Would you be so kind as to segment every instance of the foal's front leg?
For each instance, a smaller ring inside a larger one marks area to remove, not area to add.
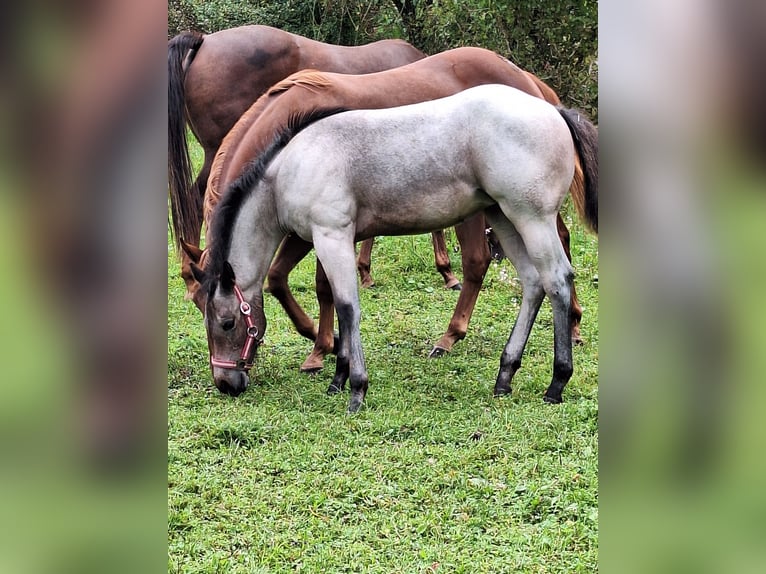
[[[322,369],[324,357],[334,351],[333,325],[334,321],[334,310],[332,296],[320,265],[317,266],[316,277],[316,290],[320,311],[319,329],[318,332],[313,321],[300,306],[293,296],[287,281],[288,275],[303,258],[309,253],[313,246],[296,235],[290,234],[283,242],[268,272],[268,285],[270,293],[278,300],[294,325],[299,334],[315,342],[311,353],[300,367],[301,372],[313,373]]]
[[[368,378],[360,334],[360,319],[361,315],[356,278],[356,268],[353,237],[353,231],[350,227],[339,230],[315,230],[313,239],[317,255],[324,269],[332,289],[338,320],[340,339],[336,365],[336,372],[327,393],[332,393],[340,391],[348,378],[351,395],[348,407],[348,413],[357,412],[362,405],[368,386]]]

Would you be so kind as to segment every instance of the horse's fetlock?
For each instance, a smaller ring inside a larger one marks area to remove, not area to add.
[[[554,364],[553,374],[554,380],[559,381],[568,381],[571,377],[574,371],[572,362],[558,362]]]

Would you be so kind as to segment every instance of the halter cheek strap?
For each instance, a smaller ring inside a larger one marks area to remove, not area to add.
[[[253,367],[254,361],[255,350],[257,346],[263,340],[258,338],[259,333],[251,314],[251,306],[245,299],[239,287],[235,284],[234,287],[234,292],[239,302],[240,311],[244,318],[247,328],[247,336],[238,360],[233,361],[217,359],[211,355],[210,362],[212,366],[222,368],[242,370],[248,372]]]

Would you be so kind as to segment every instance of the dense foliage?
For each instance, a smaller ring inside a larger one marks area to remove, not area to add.
[[[598,104],[597,2],[593,0],[450,0],[374,0],[363,2],[348,0],[169,0],[168,33],[170,37],[184,30],[197,30],[208,33],[245,24],[265,24],[327,42],[352,45],[393,37],[404,38],[425,52],[431,54],[459,46],[481,46],[498,52],[539,76],[555,89],[566,105],[583,109],[596,120]]]

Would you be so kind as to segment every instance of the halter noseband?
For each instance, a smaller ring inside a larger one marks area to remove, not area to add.
[[[233,361],[217,359],[211,355],[210,360],[211,365],[216,367],[241,370],[247,372],[253,367],[254,361],[255,349],[262,340],[257,338],[259,333],[251,314],[251,306],[245,299],[239,287],[235,284],[234,287],[234,292],[240,304],[239,307],[240,311],[244,317],[247,328],[247,336],[238,360]]]

